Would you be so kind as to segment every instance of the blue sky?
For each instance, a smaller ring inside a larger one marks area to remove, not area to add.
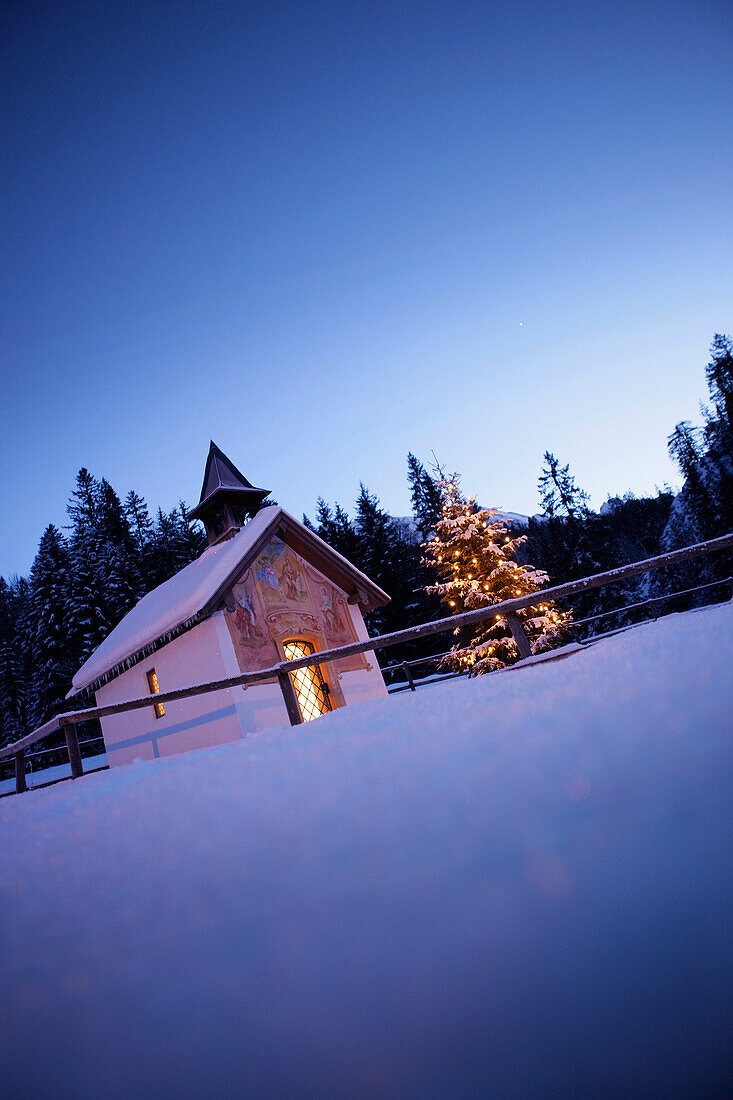
[[[666,437],[680,418],[698,419],[709,345],[715,331],[731,331],[733,16],[727,3],[557,3],[216,3],[31,3],[5,3],[0,14],[3,173],[0,356],[3,401],[1,574],[27,571],[45,524],[65,522],[65,505],[80,465],[108,478],[122,495],[133,486],[154,508],[197,499],[210,437],[294,514],[313,510],[317,494],[350,506],[361,478],[395,514],[409,511],[404,459],[408,449],[462,472],[464,487],[486,504],[534,513],[542,453],[553,449],[599,506],[609,492],[647,492],[677,477],[666,456]]]

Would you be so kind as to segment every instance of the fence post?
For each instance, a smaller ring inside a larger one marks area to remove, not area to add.
[[[25,751],[22,749],[15,753],[15,771],[16,793],[22,793],[28,791],[25,774]]]
[[[278,672],[278,679],[291,725],[302,724],[302,718],[295,690],[289,674],[281,668]]]
[[[407,661],[402,663],[402,668],[405,674],[407,680],[409,684],[410,690],[414,692],[416,690],[415,686],[409,665]]]
[[[64,723],[64,731],[71,769],[72,778],[77,778],[83,775],[83,770],[78,739],[76,725],[75,723]]]
[[[531,646],[518,618],[514,612],[508,612],[505,616],[506,621],[519,650],[520,660],[532,656]]]

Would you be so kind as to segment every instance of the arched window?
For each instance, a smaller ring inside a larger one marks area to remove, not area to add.
[[[332,710],[333,706],[330,697],[330,691],[319,665],[311,665],[294,671],[290,673],[295,689],[303,721],[308,721]],[[292,660],[315,653],[315,646],[305,639],[294,639],[282,642],[285,660]]]

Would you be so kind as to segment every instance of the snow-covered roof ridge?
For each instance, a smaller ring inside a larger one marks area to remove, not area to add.
[[[274,505],[262,509],[231,539],[209,547],[196,559],[158,587],[142,597],[87,660],[73,678],[70,698],[85,689],[110,680],[175,636],[191,628],[208,616],[230,580],[262,549],[268,538],[278,533],[289,535],[338,575],[367,607],[387,602],[389,597],[346,559],[282,508]]]

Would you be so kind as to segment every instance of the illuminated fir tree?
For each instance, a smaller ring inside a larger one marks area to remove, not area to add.
[[[479,508],[474,499],[466,499],[460,490],[459,477],[455,474],[438,482],[442,499],[442,515],[435,525],[433,538],[423,544],[424,562],[438,579],[427,591],[438,595],[450,612],[457,614],[539,591],[548,581],[547,573],[516,561],[518,548],[527,541],[526,536],[512,536],[505,524],[497,519],[495,510]],[[517,646],[505,621],[499,618],[455,630],[456,640],[449,656],[443,661],[444,666],[474,675],[489,672],[515,662],[519,656]],[[533,652],[540,652],[559,642],[569,615],[547,603],[516,612]]]

